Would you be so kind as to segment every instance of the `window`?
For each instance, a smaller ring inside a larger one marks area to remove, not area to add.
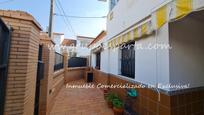
[[[101,54],[99,51],[97,54],[96,52],[96,67],[95,68],[100,70],[100,66]]]
[[[121,57],[121,74],[124,76],[131,78],[135,78],[135,56],[134,43],[130,43],[125,45],[124,46],[121,50],[122,50]]]

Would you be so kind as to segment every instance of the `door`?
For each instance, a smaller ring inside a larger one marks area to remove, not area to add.
[[[100,71],[100,67],[101,57],[101,53],[99,52],[97,53],[96,54],[96,69],[99,69]]]
[[[8,70],[8,60],[9,56],[10,42],[10,36],[11,32],[10,31],[1,19],[0,20],[0,115],[4,115],[3,114],[5,99],[5,94],[7,78]]]

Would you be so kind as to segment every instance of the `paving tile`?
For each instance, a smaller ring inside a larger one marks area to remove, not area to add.
[[[55,100],[56,100],[52,109],[50,115],[114,115],[113,111],[112,110],[108,108],[106,101],[104,100],[103,93],[100,89],[95,88],[91,89],[81,89],[77,88],[71,89],[73,88],[67,88],[64,86],[55,98]],[[85,84],[84,80],[79,80],[77,81],[71,82],[68,84],[79,84],[77,85]]]

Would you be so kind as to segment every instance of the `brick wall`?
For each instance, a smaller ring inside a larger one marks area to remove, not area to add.
[[[65,75],[65,80],[64,78],[65,82],[64,80],[65,84],[71,81],[80,80],[78,79],[83,79],[85,76],[85,72],[86,72],[88,68],[86,67],[79,67],[75,68],[67,68]]]
[[[204,115],[204,90],[199,88],[196,88],[191,91],[184,92],[180,92],[179,94],[170,95],[163,92],[160,92],[160,101],[157,99],[159,99],[158,94],[154,89],[144,88],[140,88],[136,89],[138,92],[138,97],[132,101],[134,101],[133,109],[136,111],[141,115]],[[108,80],[108,84],[124,84],[128,83],[129,84],[134,84],[131,82],[121,78],[118,76],[110,74],[105,73],[95,69],[93,70],[94,76],[94,81],[96,81],[96,83],[102,83],[107,80]],[[110,89],[111,92],[116,92],[124,101],[126,97],[126,93],[125,89]]]
[[[97,83],[108,84],[109,80],[108,74],[105,73],[99,70],[94,69],[93,73],[94,79],[93,79],[95,83]]]
[[[53,96],[56,96],[61,88],[64,84],[64,74],[65,74],[64,70],[60,70],[62,71],[55,72],[53,77],[53,81],[52,92]]]
[[[134,104],[133,109],[139,113],[139,115],[171,115],[170,107],[170,96],[163,94],[162,92],[160,96],[160,101],[157,99],[159,99],[158,94],[155,90],[146,88],[139,88],[135,90],[139,91],[138,92],[138,97],[134,100]],[[110,84],[124,84],[128,83],[129,84],[133,84],[133,83],[122,79],[117,76],[113,75],[109,75],[110,77]],[[111,91],[116,92],[117,92],[122,99],[125,100],[126,96],[126,90],[124,89],[111,89]],[[138,83],[137,85],[139,85]]]
[[[44,64],[44,78],[41,80],[40,85],[40,97],[39,104],[40,102],[39,107],[39,114],[42,115],[47,115],[47,111],[49,111],[49,100],[48,102],[49,98],[49,90],[51,89],[52,83],[52,79],[53,75],[52,75],[54,71],[52,70],[54,70],[53,65],[54,67],[54,51],[47,46],[49,46],[53,45],[53,43],[48,37],[45,33],[41,33],[40,39],[40,43],[42,46],[42,60]]]
[[[176,95],[171,96],[171,109],[172,115],[204,115],[204,90],[199,90],[198,88],[196,92],[196,90],[194,91],[183,93]]]
[[[6,11],[0,10],[0,15],[3,20],[5,23],[13,28],[10,50],[9,60],[8,71],[8,77],[6,93],[5,108],[5,112],[4,110],[5,115],[28,115],[34,112],[34,107],[35,85],[37,69],[38,52],[39,42],[39,35],[41,28],[32,16],[24,12],[16,11]]]
[[[54,102],[54,98],[57,94],[63,85],[64,83],[64,73],[65,75],[64,69],[59,70],[54,72],[54,67],[55,53],[54,49],[51,48],[51,46],[54,46],[54,42],[48,37],[47,33],[41,33],[41,36],[40,43],[43,47],[42,58],[42,60],[44,64],[44,77],[41,81],[40,92],[40,101],[39,114],[42,115],[49,115],[49,113],[52,108]],[[63,66],[66,67],[68,66]],[[65,63],[66,65],[66,62]]]

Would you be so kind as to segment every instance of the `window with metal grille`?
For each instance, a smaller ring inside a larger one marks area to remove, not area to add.
[[[97,53],[96,54],[96,67],[95,68],[100,70],[100,65],[101,57],[101,53],[99,52]]]
[[[131,78],[135,78],[135,56],[134,43],[130,43],[125,45],[124,45],[121,50],[122,54],[121,52],[121,74],[124,76]]]

